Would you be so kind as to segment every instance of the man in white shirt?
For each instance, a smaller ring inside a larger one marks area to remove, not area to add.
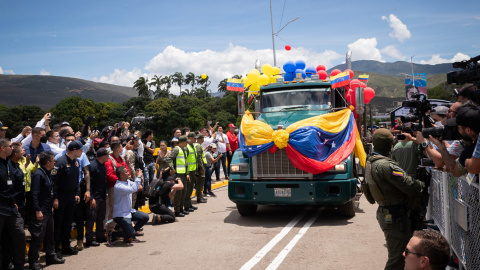
[[[47,139],[47,145],[49,145],[51,149],[55,156],[63,152],[64,150],[64,149],[60,147],[60,139],[59,132],[58,132],[51,130],[46,133]]]
[[[213,136],[210,136],[210,134],[207,128],[203,127],[199,129],[199,133],[201,133],[204,137],[204,141],[201,145],[204,150],[205,151],[208,146],[212,143],[214,142],[215,138],[217,133],[216,132],[211,135]]]
[[[220,166],[219,168],[220,164],[221,163],[224,175],[225,175],[225,179],[229,180],[228,179],[228,173],[226,165],[226,158],[227,154],[232,154],[231,148],[229,142],[227,135],[223,133],[223,129],[220,125],[217,130],[217,133],[215,138],[217,141],[218,148],[217,149],[217,154],[223,154],[219,162],[216,163],[217,169],[215,169],[216,177],[217,181],[220,180]]]

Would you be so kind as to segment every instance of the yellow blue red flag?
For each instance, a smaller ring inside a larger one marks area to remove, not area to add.
[[[359,78],[358,79],[363,82],[368,82],[369,76],[370,75],[359,75]]]
[[[350,81],[350,73],[347,71],[338,74],[330,78],[331,82],[331,87],[334,88],[338,88],[344,86],[349,85]]]
[[[243,92],[244,90],[244,80],[240,79],[233,79],[231,78],[227,80],[227,83],[226,90],[232,91]]]

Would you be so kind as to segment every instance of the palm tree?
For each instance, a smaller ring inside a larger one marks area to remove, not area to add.
[[[211,81],[210,81],[208,76],[204,79],[200,76],[195,77],[197,78],[197,84],[202,85],[204,86],[205,92],[205,98],[207,95],[206,96],[207,91],[207,87],[211,84]]]
[[[184,78],[182,73],[180,72],[175,72],[174,76],[173,74],[172,77],[172,82],[176,84],[180,87],[180,93],[182,93],[182,91],[181,86],[182,86],[184,82]]]
[[[151,86],[155,87],[157,91],[160,90],[161,85],[162,85],[161,81],[163,76],[161,74],[160,76],[154,75],[153,79],[152,77],[150,84],[149,82],[149,86]]]
[[[195,91],[191,91],[188,89],[183,90],[185,91],[181,91],[180,96],[193,96],[194,92]]]
[[[148,78],[145,77],[141,77],[137,80],[136,80],[133,87],[138,91],[138,96],[141,97],[146,97],[150,98],[150,93],[148,85]]]
[[[165,77],[161,78],[161,85],[165,87],[164,89],[167,93],[169,96],[169,89],[171,88],[172,82],[171,76],[163,76]]]
[[[194,86],[196,82],[196,79],[194,73],[190,72],[185,76],[185,84],[187,85],[191,85],[192,87],[192,91],[194,88]]]
[[[219,83],[217,88],[218,92],[225,92],[226,90],[227,82],[227,78],[224,79],[219,82]]]

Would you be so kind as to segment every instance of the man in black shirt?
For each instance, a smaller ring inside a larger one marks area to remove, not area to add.
[[[68,144],[66,155],[60,157],[56,162],[54,167],[51,172],[52,177],[54,184],[54,201],[53,205],[55,209],[54,215],[55,233],[55,248],[57,252],[59,251],[60,241],[62,245],[62,254],[69,255],[75,255],[79,252],[70,246],[70,238],[71,226],[74,216],[75,206],[80,200],[79,169],[80,164],[77,158],[81,156],[82,152],[82,144],[78,141],[73,141]]]
[[[168,203],[170,199],[172,199],[176,191],[184,188],[183,184],[180,178],[175,179],[174,176],[170,176],[162,186],[162,181],[158,181],[151,192],[151,196],[149,198],[149,206],[150,210],[154,213],[152,220],[152,225],[163,223],[174,222],[175,220],[175,215],[168,207]]]
[[[96,154],[96,159],[91,162],[89,166],[90,174],[90,186],[92,198],[87,207],[86,234],[86,246],[99,246],[101,242],[106,242],[104,222],[106,211],[106,190],[107,190],[105,162],[109,160],[108,151],[104,148],[100,148]],[[94,234],[93,227],[96,221],[96,242],[93,238]]]
[[[11,144],[8,139],[2,138],[0,141],[0,238],[4,230],[11,235],[13,240],[11,244],[11,247],[13,255],[13,260],[15,269],[23,269],[25,261],[25,241],[24,222],[18,211],[18,208],[15,202],[15,197],[18,191],[15,189],[16,183],[14,183],[13,171],[15,170],[12,165],[7,162],[7,157],[11,155],[12,151]],[[0,259],[0,265],[2,265],[1,257]],[[0,239],[0,247],[1,245],[1,237]]]
[[[50,172],[55,165],[54,154],[48,151],[40,153],[40,168],[35,171],[32,175],[31,186],[32,201],[35,214],[30,221],[29,228],[32,237],[29,250],[28,257],[30,268],[35,270],[42,269],[38,262],[39,255],[39,251],[43,242],[45,243],[46,261],[47,265],[54,264],[62,264],[66,260],[57,258],[55,251],[54,235],[53,202],[53,193],[54,187]]]

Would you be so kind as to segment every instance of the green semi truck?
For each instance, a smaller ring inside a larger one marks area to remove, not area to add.
[[[228,187],[229,199],[235,203],[239,212],[243,216],[249,216],[255,214],[259,205],[316,205],[335,206],[344,216],[353,217],[358,206],[358,199],[361,194],[358,187],[358,171],[353,152],[345,159],[328,171],[318,174],[309,173],[296,168],[288,157],[285,149],[279,149],[274,153],[268,151],[249,157],[239,149],[234,153],[231,163],[231,172]],[[290,82],[285,82],[281,80],[276,83],[261,87],[259,96],[255,104],[256,108],[256,119],[268,124],[273,130],[284,129],[297,121],[340,110],[348,107],[344,99],[345,89],[331,89],[331,84],[329,80],[319,80],[317,76],[312,75],[311,79],[296,79]]]

